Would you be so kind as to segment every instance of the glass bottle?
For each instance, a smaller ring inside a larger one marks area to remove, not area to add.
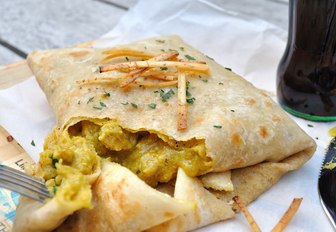
[[[290,0],[289,15],[289,25],[287,45],[283,56],[279,64],[277,72],[277,95],[280,105],[288,112],[296,116],[310,120],[317,121],[331,121],[336,120],[336,0]]]

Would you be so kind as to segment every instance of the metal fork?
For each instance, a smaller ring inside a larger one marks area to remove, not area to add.
[[[45,185],[45,183],[30,176],[22,172],[4,165],[0,163],[0,187],[13,191],[30,198],[40,202],[44,202],[48,198],[52,197]]]

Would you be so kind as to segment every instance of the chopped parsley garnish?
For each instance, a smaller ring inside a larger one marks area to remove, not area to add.
[[[165,50],[163,49],[160,50],[163,52],[165,52]]]
[[[207,58],[211,60],[215,60],[213,58],[206,55]]]
[[[223,127],[220,125],[215,125],[212,127],[220,129],[221,128]]]
[[[189,91],[190,82],[188,80],[186,83],[186,95],[187,97],[191,97],[191,93]]]
[[[148,104],[148,107],[152,109],[155,109],[156,108],[156,104],[154,103],[150,103],[152,104]]]
[[[195,58],[187,54],[187,55],[184,56],[189,60],[197,60]]]
[[[79,105],[80,105],[81,101],[80,100],[76,103]]]
[[[180,48],[183,52],[185,49],[184,47],[180,47]]]
[[[206,79],[201,80],[205,83],[207,83],[209,81]]]
[[[32,147],[33,146],[35,146],[35,143],[33,139],[31,142]]]
[[[135,108],[138,108],[138,105],[134,103],[131,103],[131,106]]]
[[[112,95],[110,93],[105,91],[104,97],[105,96],[106,97],[110,97]]]
[[[54,195],[56,194],[58,187],[55,185],[54,185],[52,190]]]
[[[221,82],[217,83],[220,85],[225,85]]]
[[[103,107],[107,107],[105,103],[104,102],[100,102],[100,106]]]
[[[175,94],[173,90],[171,89],[166,93],[162,92],[165,94],[161,95],[161,91],[160,94],[163,102],[166,102],[171,96]]]
[[[154,91],[154,93],[159,93],[161,97],[163,96],[164,92],[165,91],[161,89],[159,90]]]
[[[166,67],[160,67],[160,68],[162,71],[167,70],[169,69]]]
[[[234,112],[236,111],[231,109],[231,110],[229,111]]]
[[[125,57],[126,61],[129,61],[129,58],[127,56]]]
[[[101,110],[104,108],[102,107],[93,106],[94,109]]]
[[[94,97],[93,97],[89,98],[89,100],[87,102],[87,104],[93,101]]]
[[[187,103],[192,104],[193,104],[196,99],[193,97],[191,98],[187,98],[186,101]]]
[[[56,157],[55,159],[52,155],[51,160],[52,158],[52,166],[55,167],[56,167],[56,163],[60,162],[59,161]]]
[[[231,71],[232,71],[232,69],[228,67],[224,67],[226,70]]]
[[[147,50],[147,48],[148,47],[144,46],[144,49]]]
[[[309,127],[315,127],[313,125],[309,124],[306,125]]]
[[[161,43],[165,43],[165,40],[156,40],[156,42]]]
[[[124,103],[120,103],[123,105],[128,105],[130,103],[126,102]]]

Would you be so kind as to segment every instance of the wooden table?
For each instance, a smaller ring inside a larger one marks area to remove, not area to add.
[[[119,20],[132,6],[136,4],[137,0],[33,0],[1,0],[0,9],[0,66],[22,60],[30,52],[37,49],[47,49],[68,46],[95,39],[108,32],[117,24]],[[221,6],[228,10],[260,18],[286,29],[288,20],[288,0],[208,0],[208,1]]]

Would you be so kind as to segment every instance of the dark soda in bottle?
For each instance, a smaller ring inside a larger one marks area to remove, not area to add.
[[[296,116],[310,120],[319,121],[331,121],[336,120],[336,0],[290,0],[288,39],[286,49],[278,67],[277,74],[277,95],[280,105],[288,112]]]

